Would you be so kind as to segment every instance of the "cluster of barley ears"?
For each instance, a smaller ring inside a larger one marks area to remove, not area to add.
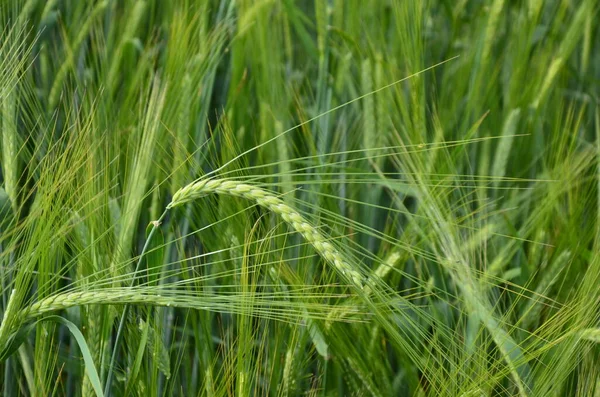
[[[599,392],[600,146],[598,1],[401,1],[321,0],[309,1],[141,0],[67,1],[0,1],[0,379],[1,395],[161,395],[596,396]]]

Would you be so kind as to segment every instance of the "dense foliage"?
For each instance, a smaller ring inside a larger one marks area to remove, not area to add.
[[[2,395],[171,395],[582,396],[600,396],[600,35],[597,0],[374,0],[175,0],[38,1],[0,0],[0,265],[1,289],[0,361]]]

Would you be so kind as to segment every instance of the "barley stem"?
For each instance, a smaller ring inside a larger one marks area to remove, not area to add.
[[[127,313],[128,309],[128,305],[125,305],[119,323],[112,354],[107,376],[104,395],[108,397],[110,393],[111,380],[117,352]],[[147,238],[134,271],[130,287],[134,286],[142,261],[144,254],[148,248],[154,234],[162,222],[166,214],[167,210],[165,210],[158,220],[153,223],[153,226]]]

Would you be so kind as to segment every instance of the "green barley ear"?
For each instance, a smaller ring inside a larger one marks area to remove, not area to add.
[[[281,184],[281,192],[290,192],[294,190],[292,178],[290,158],[288,145],[288,139],[277,139],[277,148],[279,155],[279,181]],[[276,131],[284,131],[283,125],[280,120],[275,120],[274,125]],[[284,201],[289,203],[293,197],[289,194],[284,195]]]
[[[16,291],[17,290],[13,289],[9,297],[8,302],[3,314],[2,321],[0,325],[0,350],[4,350],[7,346],[6,346],[12,332],[14,324],[19,317],[16,315],[18,308],[16,307],[17,303],[16,295]]]
[[[590,341],[596,343],[600,343],[600,328],[588,328],[590,329],[586,329],[582,330],[578,333],[580,338],[584,340]]]
[[[185,203],[195,200],[210,194],[218,194],[244,198],[255,202],[259,205],[281,216],[285,222],[304,237],[326,261],[344,277],[361,290],[364,283],[363,275],[351,266],[329,240],[312,225],[297,211],[269,192],[261,188],[248,184],[232,180],[218,179],[206,179],[189,185],[176,192],[167,208],[173,208]]]
[[[128,17],[126,26],[120,37],[119,43],[111,60],[107,78],[107,85],[111,93],[117,91],[120,75],[123,70],[122,65],[126,45],[132,41],[140,24],[142,23],[148,7],[147,1],[139,0],[132,6]],[[111,6],[116,8],[116,2],[112,2]]]
[[[363,104],[363,144],[364,148],[371,151],[366,153],[368,157],[379,154],[371,150],[380,147],[380,132],[376,128],[376,123],[375,118],[376,114],[375,105],[375,100],[373,96],[367,96],[362,100]],[[371,61],[368,58],[363,61],[361,69],[361,86],[363,92],[373,92],[373,70]]]
[[[104,0],[96,5],[80,28],[78,34],[75,38],[70,47],[67,48],[68,53],[66,55],[64,60],[57,73],[51,88],[48,102],[50,110],[54,110],[60,98],[64,83],[69,71],[75,68],[75,60],[84,41],[89,35],[93,24],[97,19],[105,10],[108,5],[108,1]]]
[[[18,192],[19,166],[19,149],[16,112],[18,99],[15,91],[3,90],[2,94],[0,98],[2,102],[2,122],[1,126],[2,130],[2,168],[5,184],[5,190],[11,203],[12,208],[16,212],[18,207],[17,196]]]
[[[377,145],[385,146],[388,142],[388,139],[393,127],[390,122],[391,118],[389,113],[393,106],[391,95],[389,90],[385,90],[375,95]],[[386,85],[388,77],[385,73],[382,54],[378,54],[376,58],[374,77],[375,87],[382,87]],[[378,161],[380,169],[385,158],[381,156]]]
[[[388,274],[401,263],[401,259],[403,259],[400,253],[396,251],[392,251],[377,268],[374,273],[369,279],[365,288],[365,294],[368,295],[372,293],[372,288],[376,286],[378,279],[385,280]]]
[[[317,29],[317,35],[318,49],[320,62],[323,62],[323,56],[324,58],[327,36],[327,29],[328,21],[329,17],[327,8],[327,4],[325,0],[315,0],[315,13]]]
[[[133,154],[133,160],[127,176],[128,181],[124,196],[122,211],[120,215],[120,232],[118,238],[118,250],[113,259],[112,268],[114,276],[119,274],[123,275],[128,269],[122,265],[128,261],[139,216],[142,212],[142,203],[146,195],[147,187],[150,181],[152,167],[154,162],[153,156],[155,152],[157,144],[160,140],[160,134],[161,130],[160,119],[165,104],[166,90],[157,77],[152,83],[150,94],[142,125],[139,126],[139,146],[137,152]]]
[[[171,376],[171,366],[169,353],[161,338],[161,335],[148,323],[141,320],[139,326],[141,332],[147,328],[148,336],[147,345],[146,347],[147,351],[158,368],[168,380]]]
[[[512,110],[506,120],[502,131],[502,135],[496,149],[493,166],[491,172],[492,176],[496,178],[494,182],[495,186],[498,187],[500,181],[506,174],[507,165],[517,128],[520,118],[520,109],[518,108]]]
[[[528,301],[524,312],[527,313],[523,326],[527,329],[541,322],[542,318],[542,311],[545,305],[543,296],[549,296],[550,290],[559,279],[564,270],[572,259],[572,254],[569,250],[565,250],[544,269],[541,278],[535,291],[536,295],[537,296]]]
[[[288,347],[286,352],[283,372],[281,388],[281,395],[285,397],[289,396],[290,391],[294,391],[295,379],[292,375],[294,364],[294,358],[295,346],[292,345]]]
[[[597,8],[596,2],[592,0],[582,1],[574,17],[573,23],[569,27],[564,36],[556,55],[547,69],[547,72],[537,96],[533,103],[533,108],[538,108],[545,100],[554,84],[554,82],[565,63],[578,44],[581,36],[585,27],[585,18],[589,15],[594,13],[594,8]]]

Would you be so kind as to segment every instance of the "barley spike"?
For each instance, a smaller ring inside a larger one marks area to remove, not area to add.
[[[259,187],[233,180],[221,179],[205,179],[186,186],[176,192],[167,208],[172,208],[205,196],[209,194],[220,194],[244,198],[255,202],[259,205],[281,216],[283,220],[304,237],[326,261],[340,273],[351,281],[359,289],[363,289],[363,276],[351,266],[333,245],[312,225],[297,211],[269,192]]]

